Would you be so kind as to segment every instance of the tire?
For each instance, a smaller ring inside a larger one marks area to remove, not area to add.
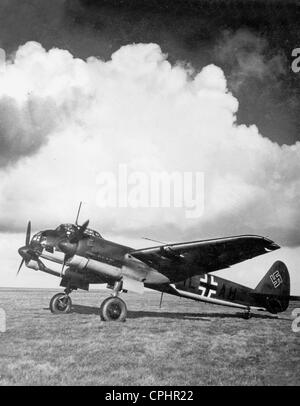
[[[50,301],[49,307],[50,307],[51,312],[55,314],[68,313],[71,311],[72,302],[70,297],[64,293],[59,293],[55,295],[54,295]]]
[[[112,298],[110,297],[109,297],[104,300],[103,301],[100,306],[99,313],[102,320],[104,320],[102,316],[103,312],[103,307],[107,301],[108,301]]]
[[[121,299],[117,297],[111,297],[104,300],[100,307],[100,314],[101,320],[106,321],[125,321],[127,314],[127,308],[125,302]]]

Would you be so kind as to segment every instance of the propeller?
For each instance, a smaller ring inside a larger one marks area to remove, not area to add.
[[[78,241],[83,238],[84,233],[86,230],[89,224],[89,220],[86,220],[80,227],[79,225],[77,230],[69,240],[69,241],[71,244],[80,242]]]
[[[20,248],[19,251],[19,253],[22,257],[21,263],[20,264],[16,275],[18,275],[25,261],[25,256],[29,247],[31,236],[31,221],[29,221],[27,227],[25,241],[25,246]]]
[[[63,273],[66,263],[68,259],[68,255],[66,253],[64,256],[64,260],[62,265],[61,274],[62,277]]]
[[[30,242],[31,234],[31,221],[29,221],[27,227],[26,235],[25,244],[27,246],[29,246]]]
[[[79,241],[79,240],[83,238],[84,233],[88,226],[89,222],[89,220],[85,221],[81,226],[79,225],[78,224],[79,215],[81,210],[82,205],[82,201],[80,201],[79,207],[78,209],[76,218],[75,223],[77,227],[77,231],[71,236],[71,238],[67,241],[72,244],[76,243],[76,245]]]
[[[87,228],[89,223],[89,219],[80,226],[77,225],[77,231],[68,239],[61,241],[59,244],[61,251],[65,253],[63,262],[62,267],[61,274],[63,274],[63,271],[66,264],[69,259],[75,254],[78,242],[82,239]]]
[[[24,257],[21,261],[21,262],[16,275],[18,276],[19,273],[25,261]]]

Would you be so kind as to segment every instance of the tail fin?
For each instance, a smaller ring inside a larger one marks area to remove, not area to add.
[[[286,310],[289,304],[290,290],[290,278],[288,270],[285,264],[280,261],[276,261],[269,270],[256,287],[254,291],[265,298],[265,305],[268,311],[272,313],[277,313]]]

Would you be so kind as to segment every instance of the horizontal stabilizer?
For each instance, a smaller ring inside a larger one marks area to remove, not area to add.
[[[294,301],[300,301],[300,296],[296,296],[280,295],[276,294],[262,293],[252,292],[251,295],[255,296],[253,297],[265,298],[267,297],[281,299],[288,299]]]
[[[300,296],[290,296],[289,299],[293,301],[300,301]]]

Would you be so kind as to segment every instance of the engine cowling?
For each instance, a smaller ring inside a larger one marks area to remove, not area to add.
[[[102,262],[91,259],[86,258],[78,255],[74,255],[71,259],[67,261],[67,265],[69,266],[73,266],[80,270],[87,269],[88,269],[102,276],[104,275],[113,279],[118,280],[121,278],[121,268]]]

